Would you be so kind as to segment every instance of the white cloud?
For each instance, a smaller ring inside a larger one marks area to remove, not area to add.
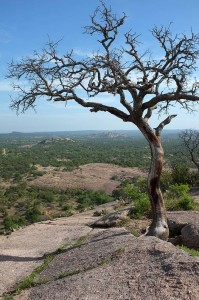
[[[5,92],[9,92],[13,91],[13,88],[10,81],[6,80],[1,80],[0,83],[0,91]]]
[[[92,58],[94,56],[98,54],[99,54],[101,53],[97,53],[93,51],[93,52],[86,51],[79,49],[75,49],[73,50],[74,54],[75,54],[81,57],[88,57]]]

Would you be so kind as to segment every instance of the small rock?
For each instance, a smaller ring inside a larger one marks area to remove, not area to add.
[[[105,228],[117,226],[123,224],[127,217],[133,212],[133,208],[131,207],[129,208],[128,208],[121,210],[117,212],[112,213],[108,215],[104,216],[89,226],[94,227],[100,227]]]

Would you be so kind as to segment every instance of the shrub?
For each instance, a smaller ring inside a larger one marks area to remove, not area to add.
[[[112,195],[115,199],[122,200],[126,202],[129,202],[138,200],[142,198],[142,196],[146,190],[146,185],[142,183],[145,181],[141,181],[141,180],[135,183],[130,183],[127,181],[123,182],[119,188],[113,191]]]
[[[53,192],[49,190],[45,189],[47,190],[40,190],[37,197],[39,199],[41,199],[49,203],[51,203],[55,200],[55,196]]]
[[[73,206],[69,204],[65,204],[63,207],[63,210],[66,211],[71,211],[73,208]]]
[[[171,184],[167,193],[167,196],[171,198],[177,198],[175,197],[179,198],[179,197],[188,195],[188,193],[190,189],[188,185],[186,184],[173,184],[172,186]]]
[[[136,237],[139,237],[140,235],[139,233],[136,229],[132,229],[131,232],[132,235]]]
[[[164,192],[169,189],[169,187],[172,183],[173,185],[172,172],[169,170],[163,170],[160,181],[161,190]]]
[[[199,184],[199,173],[194,171],[191,171],[189,167],[190,166],[188,166],[184,164],[177,164],[179,165],[174,165],[171,170],[165,170],[162,172],[161,179],[161,187],[163,191],[166,191],[169,187],[172,184],[176,184],[180,185],[182,184],[186,184],[190,186],[195,186]]]
[[[189,194],[189,186],[186,184],[182,184],[180,185],[176,184],[170,186],[168,191],[165,196],[165,204],[167,209],[172,210],[194,210],[196,206],[196,202]]]
[[[194,210],[196,207],[196,202],[190,195],[186,195],[178,198],[168,199],[165,200],[165,205],[168,210]]]
[[[24,218],[23,217],[15,216],[6,216],[3,221],[3,224],[6,232],[9,232],[14,231],[14,230],[24,226],[25,224],[26,223]]]
[[[106,192],[99,190],[100,191],[96,191],[91,194],[91,198],[95,205],[99,205],[107,203],[111,201],[112,199],[108,194],[107,196]]]
[[[77,195],[77,200],[79,204],[77,207],[78,210],[82,210],[81,211],[89,208],[93,208],[94,206],[104,204],[111,201],[113,199],[103,191],[83,191],[81,194]]]
[[[28,208],[27,213],[26,211],[26,216],[27,220],[31,223],[39,222],[41,219],[42,212],[40,203],[34,202],[32,207]]]
[[[150,216],[151,212],[151,207],[150,202],[146,194],[142,194],[142,197],[138,200],[135,201],[134,212],[133,211],[133,216],[138,219],[142,217],[141,216],[145,215],[146,216]]]

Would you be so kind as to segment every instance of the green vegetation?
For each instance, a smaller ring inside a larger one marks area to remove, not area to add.
[[[48,267],[48,266],[53,259],[55,255],[53,253],[52,255],[48,255],[45,259],[42,265],[41,265],[37,268],[29,275],[23,278],[16,286],[13,292],[13,294],[20,294],[21,291],[28,288],[35,286],[39,284],[44,283],[42,280],[42,282],[38,282],[37,280],[37,276]]]
[[[79,203],[77,207],[78,210],[80,211],[84,211],[84,210],[89,208],[93,208],[97,205],[105,204],[106,203],[111,201],[112,199],[111,197],[107,195],[104,191],[83,191],[78,195],[77,196],[77,202]]]
[[[1,187],[0,190],[0,210],[2,218],[2,224],[1,233],[8,233],[19,228],[35,222],[42,221],[59,217],[70,216],[76,211],[82,211],[93,208],[98,205],[112,201],[112,198],[103,191],[94,191],[77,189],[59,190],[51,188],[43,188],[35,186],[29,186],[24,182],[16,185],[12,185],[6,188]]]
[[[0,135],[0,177],[6,180],[12,180],[18,182],[25,176],[30,179],[38,176],[42,176],[43,172],[37,169],[37,164],[44,167],[51,166],[69,171],[79,167],[81,165],[89,163],[110,163],[119,165],[125,167],[131,167],[148,168],[150,164],[150,150],[148,145],[144,138],[136,132],[131,131],[124,133],[127,135],[122,134],[115,138],[101,137],[100,134],[72,134],[67,133],[68,137],[59,135],[52,138],[47,135],[42,134]],[[181,148],[178,134],[174,132],[164,135],[162,141],[165,149],[166,161],[169,166],[175,164],[182,163]]]
[[[144,215],[146,216],[150,216],[151,212],[151,208],[149,200],[147,195],[146,188],[146,179],[140,178],[136,178],[138,179],[133,179],[133,182],[129,180],[125,180],[121,185],[119,188],[114,191],[113,192],[113,197],[128,203],[132,203],[134,207],[134,210],[133,217],[138,219],[142,216]]]
[[[184,251],[189,253],[190,255],[199,257],[199,251],[194,249],[191,249],[185,246],[178,246],[176,247]]]
[[[194,200],[189,194],[189,186],[186,184],[179,184],[181,185],[176,184],[174,185],[170,185],[169,189],[166,194],[165,197],[165,204],[168,210],[193,210],[196,208],[197,204]]]
[[[19,228],[35,222],[42,221],[59,217],[70,216],[76,211],[83,211],[116,199],[124,203],[133,203],[135,210],[133,217],[139,218],[143,215],[150,216],[151,209],[146,192],[146,179],[140,178],[135,178],[132,180],[123,180],[119,188],[113,191],[112,198],[103,191],[94,191],[77,189],[59,190],[52,188],[43,188],[30,185],[31,181],[35,178],[44,174],[45,169],[41,167],[52,167],[58,170],[67,171],[73,170],[81,165],[89,163],[110,163],[119,165],[125,167],[136,167],[148,169],[150,162],[150,150],[145,140],[137,133],[132,131],[119,134],[114,138],[109,137],[115,135],[109,135],[90,132],[82,134],[67,133],[68,136],[52,136],[41,134],[21,134],[0,135],[0,233],[8,233]],[[162,141],[164,145],[166,157],[165,170],[162,175],[161,186],[166,201],[166,205],[169,210],[185,210],[196,209],[199,208],[189,194],[189,187],[199,185],[199,174],[190,170],[191,164],[186,164],[182,163],[180,143],[178,137],[178,133],[171,133],[163,135]],[[111,180],[120,180],[117,175],[113,175]],[[99,214],[104,215],[105,211]]]
[[[136,229],[132,229],[131,232],[132,235],[136,237],[139,237],[140,235],[139,233]]]
[[[113,191],[112,195],[115,199],[119,199],[125,203],[130,203],[134,206],[134,210],[133,217],[134,218],[140,219],[142,216],[151,217],[151,207],[146,190],[146,179],[140,178],[130,180],[126,180],[121,183],[120,187]],[[168,210],[192,210],[199,209],[199,205],[195,199],[189,195],[190,187],[188,184],[177,184],[179,183],[172,184],[168,184],[167,180],[163,181],[163,194],[165,201],[165,205]],[[173,182],[172,177],[172,172],[170,177],[168,181]],[[165,188],[167,185],[167,189]]]

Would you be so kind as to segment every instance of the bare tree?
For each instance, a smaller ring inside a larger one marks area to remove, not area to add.
[[[124,13],[120,18],[114,14],[111,7],[107,7],[101,0],[99,5],[91,17],[91,25],[85,27],[85,32],[91,35],[96,35],[99,46],[98,52],[79,61],[73,50],[60,57],[57,51],[57,44],[49,42],[46,48],[39,53],[35,52],[33,57],[24,58],[19,62],[14,62],[10,64],[8,77],[18,79],[25,78],[29,83],[29,88],[23,88],[22,84],[14,85],[15,89],[19,91],[18,98],[14,99],[11,106],[18,111],[25,112],[28,108],[34,107],[36,99],[45,97],[49,101],[73,101],[95,113],[100,111],[107,112],[126,122],[131,122],[140,130],[150,145],[151,153],[151,164],[148,177],[148,193],[152,207],[153,219],[147,234],[167,240],[169,233],[165,208],[160,186],[160,178],[162,170],[164,153],[161,143],[160,135],[163,128],[177,115],[175,114],[168,115],[154,129],[149,125],[149,121],[155,109],[157,113],[168,113],[170,107],[176,104],[187,110],[192,109],[191,103],[199,101],[198,90],[199,85],[197,81],[189,85],[191,76],[196,68],[196,64],[199,54],[198,48],[199,36],[191,32],[189,37],[184,34],[173,36],[170,27],[153,28],[151,32],[162,53],[162,58],[154,59],[149,51],[142,53],[138,49],[140,45],[137,34],[130,31],[123,35],[124,41],[120,47],[117,44],[118,33],[126,18]],[[109,93],[115,96],[115,107],[99,103],[97,96],[103,93]]]
[[[189,130],[185,130],[180,134],[180,138],[185,149],[186,153],[188,153],[189,156],[194,165],[197,167],[199,173],[199,132],[198,130],[188,129]]]

